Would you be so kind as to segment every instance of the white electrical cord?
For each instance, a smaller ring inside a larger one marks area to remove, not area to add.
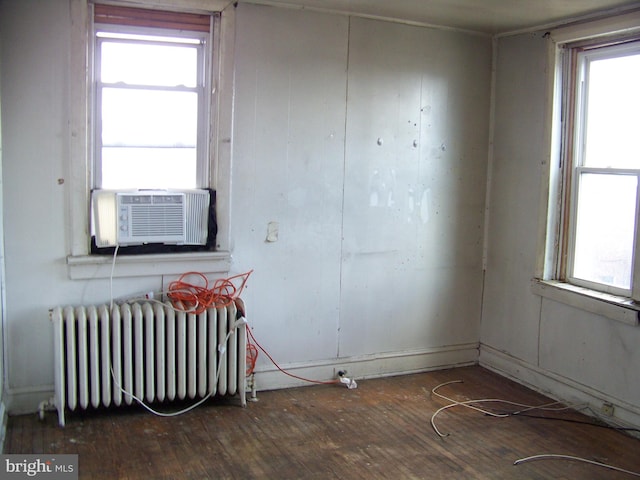
[[[110,275],[109,279],[110,293],[110,310],[112,310],[114,301],[113,298],[113,280],[115,268],[117,254],[118,252],[119,246],[117,243],[114,252],[112,262]]]
[[[163,417],[172,417],[181,415],[190,411],[201,405],[213,395],[215,391],[212,387],[211,391],[206,396],[194,404],[179,411],[166,413],[155,410],[144,402],[144,401],[133,394],[125,390],[117,381],[111,363],[110,365],[110,370],[114,383],[122,393],[129,396],[152,414]],[[218,345],[218,350],[222,355],[226,355],[227,351],[226,346],[228,340],[238,326],[247,322],[242,316],[234,324],[231,330],[227,334],[223,342]],[[215,378],[215,386],[218,383],[221,370],[221,362],[218,362]]]
[[[513,465],[518,465],[526,462],[540,460],[559,459],[568,460],[572,460],[582,462],[625,473],[631,475],[640,477],[640,473],[635,472],[631,471],[607,464],[583,458],[568,455],[554,454],[543,454],[539,455],[536,455],[516,460]]]
[[[574,408],[574,406],[566,406],[555,408],[550,408],[554,405],[562,403],[557,401],[535,406],[523,404],[502,399],[477,399],[460,402],[439,393],[437,390],[444,386],[456,383],[463,383],[463,380],[455,380],[440,384],[433,388],[431,394],[446,400],[452,403],[438,409],[431,417],[431,425],[435,432],[441,437],[445,437],[450,434],[443,434],[437,427],[435,423],[435,418],[443,411],[456,406],[462,406],[485,414],[494,417],[503,418],[533,410],[539,410],[560,411]],[[489,411],[475,406],[476,403],[499,403],[522,407],[519,411],[501,414]]]
[[[202,404],[214,394],[213,387],[210,392],[200,400],[194,404],[182,410],[168,413],[156,411],[142,400],[133,394],[127,391],[120,385],[116,379],[111,362],[109,357],[109,367],[114,383],[122,393],[129,396],[147,410],[155,415],[163,417],[171,417],[181,415],[194,409]],[[227,353],[226,344],[230,337],[240,325],[247,323],[245,317],[239,317],[227,334],[223,342],[218,345],[218,350],[221,354],[221,357]],[[113,280],[117,256],[119,245],[116,245],[113,256],[109,281],[110,285],[110,316],[112,313],[114,304],[113,293]],[[177,312],[186,313],[190,313],[196,309],[197,305],[189,310],[185,310],[177,308],[173,305],[169,305],[155,299],[145,297],[143,300],[158,303],[164,306],[169,306]],[[221,371],[220,367],[222,362],[218,362],[215,378],[215,385],[217,385]]]
[[[112,310],[114,305],[113,285],[113,281],[116,263],[116,260],[119,248],[119,244],[116,244],[113,255],[109,280],[110,298],[110,310]],[[163,305],[167,305],[163,302],[148,296],[143,297],[135,297],[127,298],[126,303],[138,301],[146,301]],[[196,302],[192,308],[188,309],[177,308],[174,304],[172,307],[174,311],[184,313],[192,313],[198,309],[201,306]],[[161,296],[169,292],[159,292]],[[179,292],[182,290],[177,290],[174,292]],[[184,291],[188,294],[190,292]]]
[[[523,413],[532,410],[537,410],[560,411],[570,409],[576,407],[571,405],[555,408],[549,408],[563,402],[553,402],[537,406],[526,405],[506,400],[498,399],[479,399],[459,402],[437,392],[438,389],[444,386],[456,383],[463,383],[463,380],[455,380],[440,384],[432,389],[431,393],[436,396],[451,402],[453,402],[437,410],[431,417],[431,424],[435,432],[441,437],[445,437],[450,435],[441,433],[435,424],[435,417],[441,412],[449,408],[457,406],[461,406],[481,412],[490,416],[502,418]],[[575,456],[556,454],[541,454],[519,459],[514,462],[514,466],[531,461],[557,459],[578,461],[605,468],[640,477],[640,473],[634,472],[611,465]],[[493,412],[474,406],[473,403],[496,402],[522,407],[524,409],[514,412],[502,414]]]

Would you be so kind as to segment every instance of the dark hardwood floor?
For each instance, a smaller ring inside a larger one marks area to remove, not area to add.
[[[359,381],[357,389],[348,389],[343,385],[324,385],[258,393],[258,401],[241,408],[236,398],[214,399],[186,414],[169,418],[157,417],[138,407],[106,411],[75,413],[67,416],[67,427],[59,428],[56,413],[49,413],[43,422],[35,415],[10,417],[4,453],[77,453],[79,457],[79,478],[90,479],[462,479],[628,479],[635,475],[576,460],[558,459],[537,460],[514,465],[518,459],[541,454],[568,455],[606,464],[632,472],[640,472],[640,440],[617,430],[579,423],[594,421],[575,411],[528,411],[527,415],[562,418],[566,421],[520,415],[498,418],[460,406],[443,410],[435,419],[436,426],[446,437],[439,437],[430,424],[433,413],[450,402],[432,395],[430,390],[446,381],[463,380],[440,388],[439,392],[459,402],[475,399],[498,398],[531,405],[547,404],[549,399],[480,367],[467,367],[412,375]],[[514,410],[518,407],[487,402],[481,406],[492,411]]]

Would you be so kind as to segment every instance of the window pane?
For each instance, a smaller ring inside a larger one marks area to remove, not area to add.
[[[175,46],[134,43],[103,42],[101,50],[101,81],[105,83],[112,83],[123,82],[130,85],[178,86],[197,87],[197,48],[190,46]]]
[[[197,140],[197,94],[193,92],[182,92],[130,89],[104,88],[102,102],[102,141],[104,146],[183,146],[195,147]]]
[[[113,189],[137,188],[142,189],[165,188],[197,188],[196,169],[196,148],[120,148],[108,147],[102,149],[102,188]]]
[[[585,280],[630,290],[634,239],[637,178],[633,176],[581,173],[580,180],[577,213],[576,235],[573,276]]]
[[[640,141],[638,115],[640,108],[640,54],[621,57],[594,60],[589,63],[587,100],[588,104],[586,130],[585,155],[585,165],[595,167],[640,168]]]

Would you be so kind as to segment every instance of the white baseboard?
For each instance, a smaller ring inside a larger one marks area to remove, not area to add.
[[[324,381],[336,379],[338,370],[346,370],[346,376],[357,381],[374,378],[423,372],[433,370],[473,365],[478,364],[478,343],[467,344],[410,351],[384,353],[360,356],[346,357],[321,361],[286,365],[281,367],[286,371],[303,378]],[[281,372],[271,364],[256,370],[255,379],[258,391],[311,385],[311,383],[291,377]]]
[[[54,394],[54,388],[52,384],[32,387],[23,387],[6,389],[6,410],[9,415],[16,415],[29,414],[38,412],[42,403],[52,398]]]
[[[300,377],[323,381],[336,379],[338,370],[346,370],[348,377],[359,381],[371,378],[416,373],[441,369],[473,365],[478,364],[478,343],[465,344],[411,351],[385,353],[301,363],[281,365],[284,370]],[[38,412],[42,404],[54,396],[53,385],[40,387],[13,389],[8,392],[9,399],[8,410],[12,414],[25,414]],[[311,383],[291,377],[281,372],[271,363],[256,370],[254,380],[257,391],[271,390],[311,385]],[[57,415],[54,410],[50,414]]]
[[[599,412],[603,403],[608,403],[614,406],[614,416],[609,418],[598,416],[603,421],[635,427],[640,427],[640,406],[634,405],[563,376],[536,366],[486,345],[480,345],[479,365],[497,373],[554,399],[571,404],[588,404],[594,413]]]

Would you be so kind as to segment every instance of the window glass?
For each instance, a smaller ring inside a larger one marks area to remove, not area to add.
[[[638,117],[640,110],[640,54],[591,60],[588,65],[586,129],[584,165],[588,166],[626,168],[640,168],[640,125]]]
[[[102,110],[101,188],[115,189],[120,188],[197,188],[198,97],[196,93],[156,90],[104,88],[102,92]]]
[[[162,32],[141,34],[139,28],[129,30],[125,25],[111,29],[98,28],[96,34],[96,132],[94,189],[132,189],[200,188],[207,185],[206,168],[206,100],[204,96],[204,38],[202,32],[180,37],[170,37]]]
[[[103,158],[102,180],[103,188],[110,189],[151,189],[158,188],[158,185],[171,185],[171,188],[193,188],[194,179],[196,175],[196,148],[171,149],[146,147],[139,148],[105,147],[102,154]]]
[[[197,83],[198,65],[197,51],[195,47],[116,41],[102,41],[101,46],[101,82],[106,83],[114,83],[121,82],[132,85],[179,86],[196,87]]]
[[[184,147],[195,148],[197,140],[198,98],[197,93],[156,90],[104,88],[102,92],[102,146],[143,146]]]
[[[580,177],[579,194],[577,204],[576,237],[574,256],[573,277],[624,289],[630,289],[631,279],[636,211],[637,176],[582,173]]]

